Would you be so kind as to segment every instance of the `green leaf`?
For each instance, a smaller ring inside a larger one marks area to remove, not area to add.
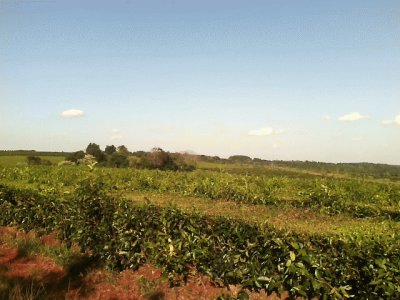
[[[290,259],[293,261],[295,261],[296,256],[294,252],[292,251],[290,251]]]

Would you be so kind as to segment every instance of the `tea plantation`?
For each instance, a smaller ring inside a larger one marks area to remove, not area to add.
[[[267,293],[288,291],[292,297],[331,299],[400,299],[400,182],[392,179],[371,177],[358,178],[352,174],[330,174],[296,168],[261,166],[255,168],[242,165],[220,166],[209,164],[191,172],[184,172],[96,167],[92,170],[84,166],[12,166],[3,164],[0,168],[0,226],[15,225],[25,230],[34,229],[39,232],[57,232],[66,245],[76,244],[113,270],[134,269],[149,261],[162,269],[172,285],[181,283],[195,273],[207,274],[218,285],[237,284],[252,290],[266,289]]]

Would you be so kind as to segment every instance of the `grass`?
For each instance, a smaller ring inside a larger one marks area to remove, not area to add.
[[[28,233],[21,236],[14,236],[6,234],[0,235],[0,244],[4,243],[12,247],[16,247],[18,252],[18,257],[28,257],[34,255],[39,255],[49,257],[54,260],[58,264],[67,267],[71,262],[77,260],[77,256],[80,256],[76,252],[69,249],[63,244],[56,246],[47,244],[43,242],[37,237],[35,233],[31,231]]]
[[[34,281],[22,281],[20,280],[7,278],[0,275],[0,300],[29,300],[40,299],[44,300],[51,299],[48,295],[43,285],[35,283]]]
[[[154,300],[160,299],[160,300],[164,299],[164,295],[163,294],[159,289],[161,281],[160,279],[149,279],[142,275],[138,279],[138,283],[140,287],[141,291],[141,293],[145,299]]]
[[[126,197],[137,203],[149,202],[162,207],[172,206],[188,212],[197,212],[201,214],[212,216],[223,216],[244,221],[252,224],[263,225],[265,222],[278,228],[302,234],[321,234],[325,235],[348,234],[375,235],[390,235],[400,230],[400,223],[388,220],[383,221],[371,218],[356,219],[342,214],[334,216],[330,216],[322,214],[310,209],[287,207],[279,207],[247,204],[243,204],[227,201],[218,201],[192,197],[188,197],[176,195],[162,195],[153,193],[127,193]]]
[[[26,156],[20,155],[0,155],[0,166],[5,167],[23,166],[27,166]],[[65,160],[65,158],[61,156],[39,156],[40,158],[44,160],[48,160],[52,162],[52,164],[57,164],[61,161]]]

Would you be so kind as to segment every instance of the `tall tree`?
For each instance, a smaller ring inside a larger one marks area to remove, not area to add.
[[[116,148],[114,145],[107,145],[105,148],[105,153],[109,155],[111,155],[118,150]]]
[[[94,156],[99,163],[103,162],[106,160],[106,156],[105,155],[101,150],[99,145],[94,143],[89,143],[89,144],[86,149],[86,153]]]
[[[125,145],[121,145],[119,146],[118,147],[118,153],[123,155],[127,156],[129,155],[129,151],[127,147]]]
[[[178,168],[175,162],[174,163],[174,158],[169,154],[171,153],[165,152],[163,149],[156,147],[152,149],[152,150],[146,157],[146,161],[147,167],[151,168],[152,169],[175,170]]]

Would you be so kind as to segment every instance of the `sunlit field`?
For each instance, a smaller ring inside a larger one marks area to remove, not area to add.
[[[26,230],[34,229],[40,232],[58,232],[65,243],[77,243],[84,251],[89,251],[111,269],[136,268],[145,263],[151,263],[161,268],[172,284],[184,281],[192,271],[206,274],[221,285],[238,284],[245,288],[279,293],[288,291],[292,296],[342,298],[353,296],[362,298],[372,295],[395,299],[399,295],[400,227],[400,186],[395,174],[378,177],[375,172],[369,174],[366,170],[358,179],[353,172],[337,172],[291,166],[201,162],[197,164],[197,169],[189,172],[139,169],[77,166],[28,166],[20,156],[2,156],[0,170],[2,225],[16,225]],[[62,157],[45,157],[60,162]]]

